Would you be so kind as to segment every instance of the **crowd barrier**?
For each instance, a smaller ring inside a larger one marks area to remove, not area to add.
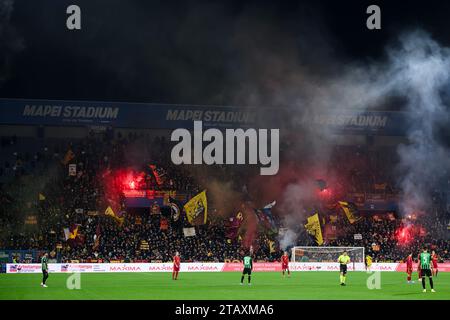
[[[172,272],[173,263],[70,263],[64,264],[56,263],[52,263],[48,265],[50,273],[81,272],[91,273],[100,272]],[[242,271],[243,267],[242,263],[181,263],[181,272],[237,272]],[[339,263],[289,262],[289,269],[292,271],[339,271]],[[41,273],[41,264],[6,264],[6,273]],[[406,272],[406,265],[403,263],[372,263],[370,271]],[[253,263],[253,272],[277,272],[281,271],[281,263],[269,262],[267,263]],[[364,263],[351,263],[347,266],[349,271],[366,271]],[[450,272],[450,263],[441,263],[439,266],[439,271],[446,272]],[[417,270],[417,266],[415,263],[413,270]]]

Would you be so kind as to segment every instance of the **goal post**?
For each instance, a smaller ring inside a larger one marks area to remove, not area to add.
[[[294,262],[337,262],[338,257],[346,250],[350,257],[352,263],[364,263],[365,256],[364,247],[336,247],[318,246],[314,247],[310,246],[296,246],[292,248],[291,261]]]

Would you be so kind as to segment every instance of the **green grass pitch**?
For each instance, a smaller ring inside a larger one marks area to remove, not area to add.
[[[406,284],[406,273],[390,272],[381,273],[381,289],[368,290],[366,283],[369,275],[364,272],[350,272],[347,277],[347,286],[343,287],[339,285],[339,274],[334,272],[293,272],[291,278],[282,278],[280,273],[270,272],[252,273],[252,286],[239,285],[241,273],[231,272],[227,273],[180,273],[178,281],[172,281],[170,273],[90,273],[80,274],[81,286],[79,290],[69,290],[66,286],[67,277],[71,274],[51,274],[47,282],[48,288],[40,288],[41,274],[0,274],[0,300],[31,299],[49,299],[53,300],[64,299],[86,299],[91,300],[118,299],[181,300],[201,299],[234,300],[245,299],[292,300],[315,299],[319,300],[338,299],[365,300],[439,300],[450,300],[450,273],[441,273],[434,280],[436,292],[431,294],[427,278],[427,293],[423,293],[421,283]]]

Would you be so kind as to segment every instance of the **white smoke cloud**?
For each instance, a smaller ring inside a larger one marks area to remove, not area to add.
[[[398,151],[400,158],[399,170],[401,177],[400,185],[404,195],[400,204],[401,213],[422,212],[430,208],[431,202],[431,193],[440,177],[450,169],[450,153],[437,137],[436,129],[440,124],[449,125],[449,109],[445,104],[442,97],[443,90],[448,90],[450,71],[450,49],[441,46],[423,31],[416,31],[401,38],[401,48],[390,52],[390,56],[393,66],[391,73],[396,82],[392,85],[409,100],[407,105],[409,122],[407,135],[410,143],[406,145],[400,145]]]
[[[391,97],[405,98],[408,117],[407,136],[409,143],[398,147],[399,160],[397,177],[402,193],[400,204],[401,212],[421,212],[430,207],[431,199],[430,195],[439,177],[450,169],[450,153],[436,136],[437,125],[449,125],[449,110],[442,98],[443,91],[448,90],[450,70],[450,50],[441,46],[426,32],[420,30],[402,34],[396,44],[387,48],[387,58],[385,62],[372,62],[368,64],[356,64],[343,68],[337,76],[311,81],[303,80],[297,101],[297,116],[333,113],[340,110],[354,109],[358,113],[375,108]],[[298,235],[300,222],[304,220],[306,213],[304,204],[311,196],[311,186],[303,181],[286,187],[281,205],[287,214],[284,218],[284,224],[289,230],[279,239],[283,248],[293,244]],[[300,144],[307,145],[310,151],[310,157],[317,160],[314,165],[325,172],[332,148],[334,136],[331,131],[323,126],[307,127],[309,134]]]
[[[280,210],[285,213],[282,223],[288,229],[282,234],[280,234],[278,239],[280,244],[281,249],[285,250],[296,241],[299,235],[304,218],[310,211],[309,204],[314,197],[315,184],[313,180],[307,179],[307,180],[288,185],[282,196]]]

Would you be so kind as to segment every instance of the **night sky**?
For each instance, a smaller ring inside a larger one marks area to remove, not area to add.
[[[9,21],[4,16],[0,26],[0,52],[2,81],[0,85],[0,97],[7,98],[63,99],[227,105],[231,103],[240,104],[240,98],[233,97],[233,87],[254,81],[255,70],[270,69],[264,55],[282,55],[291,50],[299,53],[299,58],[305,66],[324,74],[335,66],[328,64],[332,56],[342,63],[349,63],[383,59],[386,44],[392,42],[400,32],[415,28],[422,28],[443,45],[450,45],[450,1],[261,1],[128,1],[112,0],[104,1],[50,0],[20,1],[16,0]],[[66,7],[71,4],[80,5],[82,14],[82,31],[70,31],[66,29]],[[382,30],[371,31],[366,28],[366,7],[371,4],[379,4],[382,12]]]

